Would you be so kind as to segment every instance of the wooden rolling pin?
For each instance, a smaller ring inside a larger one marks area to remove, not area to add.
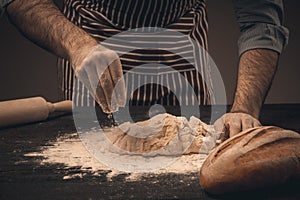
[[[0,102],[0,127],[10,126],[15,125],[33,122],[41,121],[47,119],[50,113],[57,111],[72,112],[72,101],[65,101],[54,103],[47,102],[44,98],[40,97],[34,97],[32,98],[20,99]]]

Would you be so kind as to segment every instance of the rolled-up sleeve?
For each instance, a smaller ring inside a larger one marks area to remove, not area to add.
[[[0,13],[3,13],[7,5],[13,1],[14,0],[0,0]]]
[[[287,45],[288,41],[289,32],[287,28],[283,26],[283,18],[284,14],[283,7],[283,2],[280,0],[233,0],[235,13],[239,26],[241,33],[238,42],[238,50],[240,55],[246,51],[252,49],[262,48],[266,49],[270,49],[281,53],[284,47]]]

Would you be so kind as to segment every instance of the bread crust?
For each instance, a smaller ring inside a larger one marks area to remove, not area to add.
[[[246,130],[227,140],[212,151],[203,164],[200,171],[200,180],[202,188],[208,192],[214,194],[221,194],[248,190],[265,187],[283,184],[292,179],[300,179],[300,134],[290,130],[285,130],[281,128],[272,126],[265,126],[263,127],[258,127]]]

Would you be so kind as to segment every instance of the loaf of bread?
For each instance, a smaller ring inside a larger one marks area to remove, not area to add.
[[[264,127],[258,127],[246,130],[227,140],[212,151],[204,162],[200,171],[200,181],[203,189],[212,194],[221,194],[254,189],[283,184],[291,179],[295,180],[299,180],[300,176],[300,134],[290,130],[286,130],[272,126],[266,126]]]

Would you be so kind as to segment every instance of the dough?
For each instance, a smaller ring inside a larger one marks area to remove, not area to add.
[[[272,126],[267,126],[265,127],[258,127],[246,130],[231,138],[221,144],[212,151],[204,162],[200,171],[200,180],[202,188],[213,194],[219,194],[271,186],[286,183],[288,180],[293,179],[300,180],[300,134],[293,131],[287,130]]]
[[[151,153],[156,153],[164,155],[172,155],[198,153],[201,147],[203,138],[206,135],[211,131],[211,126],[205,124],[195,117],[191,117],[190,121],[183,117],[178,117],[168,114],[160,114],[146,121],[134,123],[125,123],[113,129],[112,131],[105,133],[108,139],[118,148],[128,153],[140,154]]]

